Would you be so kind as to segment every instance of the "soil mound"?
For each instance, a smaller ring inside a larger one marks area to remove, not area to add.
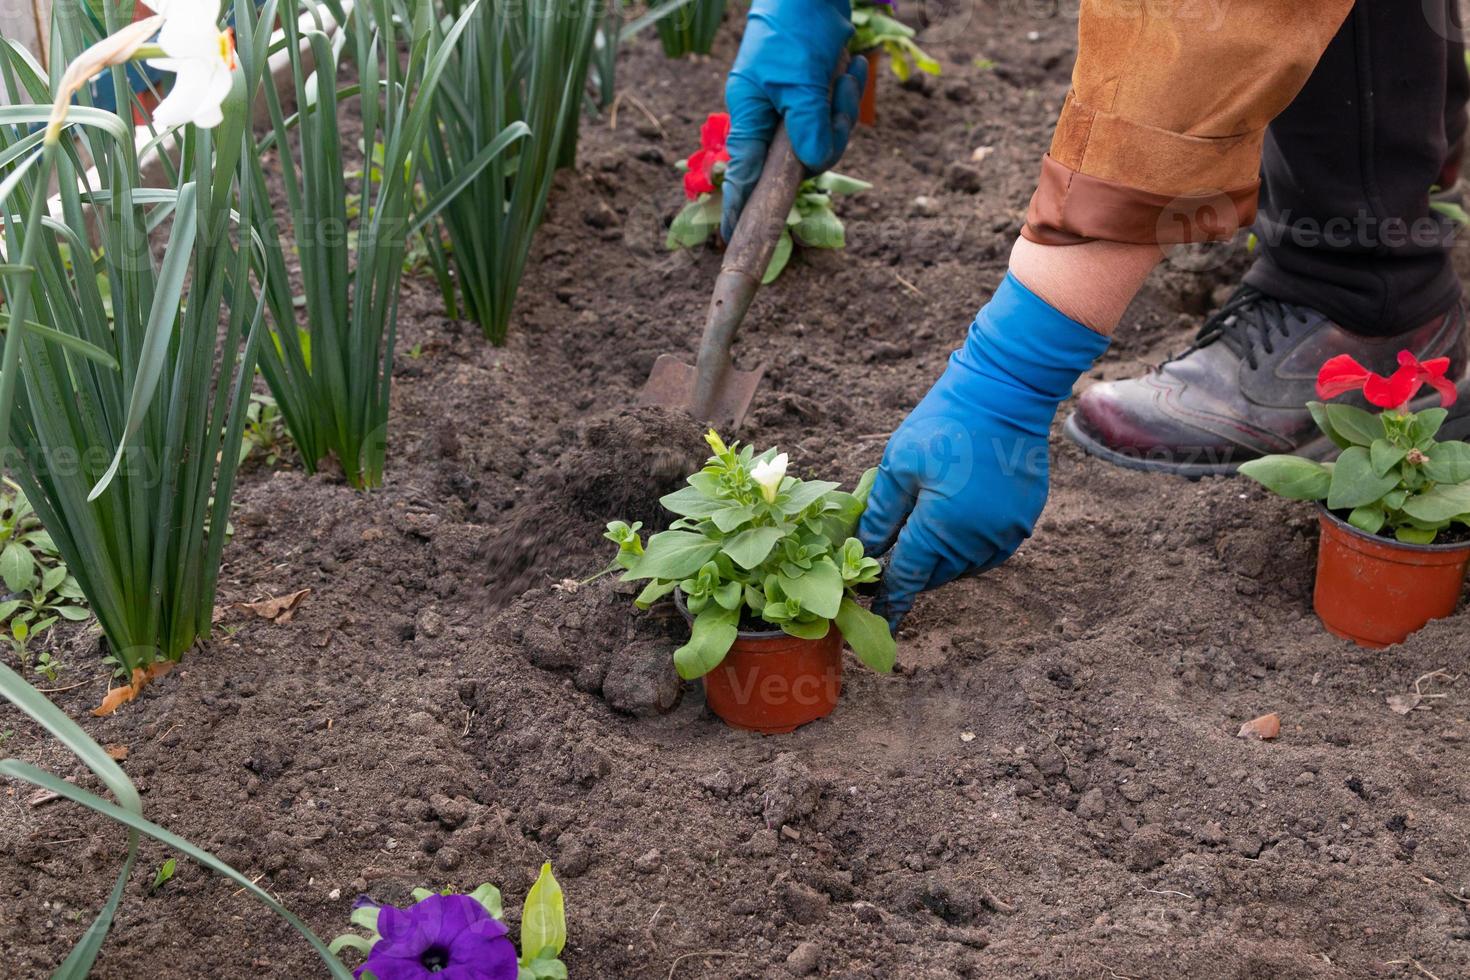
[[[537,584],[560,577],[579,574],[587,553],[599,551],[596,542],[611,519],[643,523],[650,534],[670,518],[657,501],[677,488],[707,454],[702,425],[684,413],[657,408],[641,407],[618,410],[594,417],[577,427],[574,445],[555,456],[553,463],[527,476],[523,498],[501,522],[503,529],[486,543],[486,561],[490,580],[488,602],[495,609]]]

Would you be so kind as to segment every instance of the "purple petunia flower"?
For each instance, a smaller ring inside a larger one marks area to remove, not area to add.
[[[367,960],[353,973],[358,979],[370,975],[378,980],[517,980],[518,962],[515,948],[506,935],[508,929],[475,900],[465,895],[431,895],[406,910],[384,905],[380,909],[377,928],[381,938],[373,947]]]

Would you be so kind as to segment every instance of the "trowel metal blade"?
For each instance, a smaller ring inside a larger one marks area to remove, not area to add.
[[[764,364],[748,372],[732,368],[726,372],[721,385],[716,390],[711,404],[702,408],[695,404],[697,369],[672,355],[666,354],[658,358],[639,396],[640,403],[684,410],[704,421],[737,429],[747,415],[765,371]]]

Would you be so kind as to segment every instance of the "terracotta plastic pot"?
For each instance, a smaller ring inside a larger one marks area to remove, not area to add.
[[[1320,542],[1313,608],[1329,632],[1365,647],[1379,648],[1400,642],[1431,620],[1452,615],[1458,605],[1470,556],[1470,543],[1411,545],[1361,531],[1319,505]]]
[[[868,72],[865,88],[861,98],[858,123],[873,127],[877,122],[876,93],[879,64],[879,51],[875,49],[865,53],[868,63]]]
[[[711,710],[732,727],[769,734],[783,734],[830,714],[835,708],[841,691],[843,639],[835,623],[821,640],[804,640],[779,631],[741,631],[723,662],[703,678],[707,703]],[[676,604],[686,618],[690,617],[681,594],[675,591]]]

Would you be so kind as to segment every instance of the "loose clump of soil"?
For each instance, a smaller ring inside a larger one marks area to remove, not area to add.
[[[574,443],[544,468],[529,475],[526,482],[535,489],[514,504],[486,546],[491,583],[486,597],[497,607],[546,577],[555,567],[565,567],[573,555],[585,558],[612,519],[641,522],[649,529],[662,529],[669,519],[657,500],[676,489],[707,457],[703,426],[688,415],[659,408],[622,409],[593,417],[578,429]],[[603,551],[610,555],[617,549],[608,545]]]
[[[399,362],[387,489],[359,495],[334,480],[255,468],[243,480],[224,572],[218,638],[112,719],[87,717],[106,687],[91,639],[75,637],[56,699],[102,743],[123,746],[149,816],[230,861],[330,937],[343,930],[358,893],[402,904],[414,887],[501,885],[513,914],[542,860],[553,860],[568,892],[571,975],[583,978],[1394,977],[1470,975],[1470,779],[1466,683],[1437,682],[1427,708],[1398,716],[1384,702],[1430,671],[1465,672],[1464,617],[1436,623],[1390,651],[1362,651],[1323,633],[1310,611],[1316,515],[1241,480],[1189,482],[1112,469],[1055,442],[1052,500],[1035,537],[1004,568],[921,599],[901,635],[899,673],[880,678],[852,664],[835,715],[781,739],[727,730],[668,669],[684,625],[669,608],[638,613],[612,577],[570,590],[609,560],[601,525],[614,516],[661,527],[655,500],[706,454],[698,425],[628,407],[659,352],[693,350],[719,257],[664,253],[660,228],[682,202],[674,167],[719,99],[736,38],[727,29],[711,62],[666,63],[650,37],[632,44],[622,73],[658,124],[622,110],[617,129],[588,121],[577,171],[560,177],[507,348],[488,348],[473,327],[446,321],[427,283],[405,285],[401,342],[424,356]],[[880,128],[859,130],[842,169],[877,186],[840,204],[851,243],[844,254],[805,253],[754,305],[736,357],[770,366],[744,439],[790,451],[799,472],[852,482],[930,383],[999,278],[1067,83],[1075,22],[982,6],[937,23],[926,40],[946,74],[901,88],[884,72]],[[319,975],[305,944],[248,897],[186,862],[161,890],[146,888],[165,851],[147,844],[96,972],[99,977]],[[32,805],[19,785],[0,797],[0,958],[7,976],[45,976],[102,905],[125,848],[121,831],[63,802]],[[1242,263],[1194,250],[1153,277],[1093,378],[1129,376],[1181,346]],[[4,711],[5,751],[99,787],[35,727]],[[289,623],[271,623],[234,605],[310,588]],[[1240,723],[1274,710],[1284,723],[1275,742],[1236,739]]]

